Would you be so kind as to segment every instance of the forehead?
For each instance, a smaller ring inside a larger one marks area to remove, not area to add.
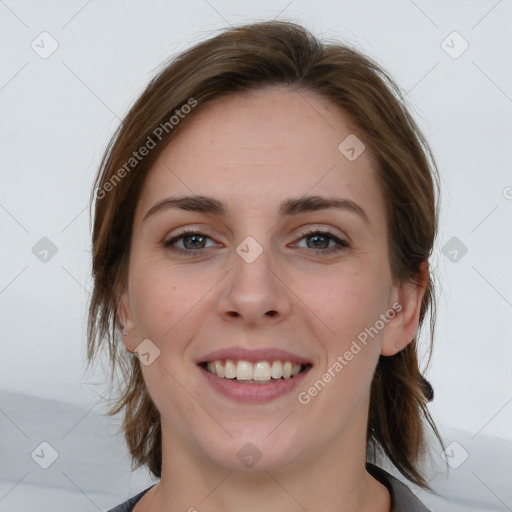
[[[191,121],[169,146],[169,152],[178,155],[183,147],[195,143],[193,156],[197,156],[206,151],[211,152],[228,150],[233,160],[238,156],[249,157],[252,152],[264,161],[278,158],[290,157],[290,153],[306,147],[315,155],[329,147],[331,155],[336,154],[339,143],[348,135],[354,132],[351,120],[337,106],[315,92],[303,90],[297,90],[284,86],[271,86],[215,100],[205,105],[203,109],[194,115]]]
[[[364,193],[373,195],[373,203],[382,201],[371,158],[367,149],[352,162],[340,151],[339,146],[349,136],[354,137],[356,131],[352,122],[337,106],[316,93],[282,86],[273,86],[264,89],[226,97],[207,104],[193,116],[159,156],[149,173],[140,200],[144,207],[150,207],[150,203],[172,194],[200,194],[216,196],[223,200],[256,206],[274,200],[279,203],[284,196],[298,196],[308,194],[332,195],[338,193],[357,197]]]

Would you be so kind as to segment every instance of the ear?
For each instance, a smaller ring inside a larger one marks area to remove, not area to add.
[[[135,326],[128,296],[126,292],[122,294],[122,295],[117,304],[116,320],[122,335],[122,341],[126,348],[130,352],[134,352],[136,347],[135,338]]]
[[[392,294],[388,312],[394,311],[393,316],[387,315],[390,319],[384,331],[384,337],[381,349],[381,355],[386,356],[390,356],[394,355],[407,346],[413,339],[418,329],[421,306],[428,282],[429,276],[428,262],[422,262],[416,279],[395,285]]]

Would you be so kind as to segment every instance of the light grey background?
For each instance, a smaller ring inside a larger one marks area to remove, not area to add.
[[[130,476],[121,437],[115,435],[116,421],[102,417],[100,374],[84,374],[86,310],[91,285],[88,198],[102,152],[115,128],[162,61],[226,26],[276,17],[302,23],[320,37],[347,41],[377,60],[393,76],[403,90],[411,110],[434,150],[442,177],[441,224],[434,260],[438,276],[438,316],[434,355],[426,375],[436,389],[430,410],[452,448],[451,458],[469,458],[455,470],[445,486],[439,479],[431,481],[445,494],[444,502],[422,492],[420,497],[435,510],[512,510],[512,492],[505,484],[512,481],[512,321],[512,171],[512,65],[512,1],[395,0],[391,1],[259,1],[195,0],[185,3],[157,1],[28,1],[0,0],[0,139],[1,156],[0,221],[2,236],[0,291],[2,357],[0,367],[0,510],[29,510],[30,504],[48,503],[43,510],[96,510],[112,506],[145,486],[150,481],[143,471]],[[44,440],[52,444],[60,457],[44,471],[29,456]],[[46,236],[57,247],[56,255],[44,254]]]

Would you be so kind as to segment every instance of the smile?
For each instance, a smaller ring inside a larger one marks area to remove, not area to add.
[[[291,378],[297,375],[306,368],[307,365],[285,361],[259,361],[255,363],[243,360],[234,361],[229,360],[219,360],[203,363],[205,369],[212,374],[218,377],[228,379],[235,379],[238,381],[246,381],[246,383],[257,383],[264,384],[274,380]]]
[[[312,366],[310,363],[304,364],[287,361],[259,361],[254,363],[244,360],[228,360],[206,361],[198,365],[202,374],[213,389],[224,396],[242,402],[266,402],[277,398],[290,392],[300,385]]]

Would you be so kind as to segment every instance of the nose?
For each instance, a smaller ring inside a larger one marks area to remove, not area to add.
[[[245,259],[235,251],[233,255],[233,265],[223,282],[223,286],[217,303],[218,313],[224,321],[242,324],[247,327],[252,327],[278,324],[290,315],[291,307],[291,294],[284,270],[273,260],[270,249],[264,249],[255,260]]]

